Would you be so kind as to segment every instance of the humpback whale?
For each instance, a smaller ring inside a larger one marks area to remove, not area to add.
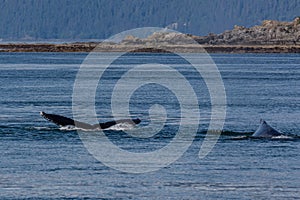
[[[268,126],[267,122],[261,119],[260,121],[260,125],[257,130],[256,130],[252,136],[253,137],[257,137],[270,138],[275,136],[279,136],[282,135],[282,134],[273,128],[269,125]]]
[[[40,115],[47,120],[61,127],[66,126],[74,126],[78,128],[89,130],[98,129],[106,129],[111,127],[117,124],[123,123],[127,123],[135,125],[136,124],[138,124],[142,121],[138,118],[134,119],[128,119],[114,120],[102,123],[91,125],[93,124],[90,124],[74,120],[70,118],[65,117],[60,115],[53,114],[49,114],[44,112],[40,112]]]

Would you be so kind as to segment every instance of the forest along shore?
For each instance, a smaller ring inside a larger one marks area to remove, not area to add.
[[[146,38],[138,38],[130,35],[126,36],[120,43],[106,42],[99,43],[93,42],[70,43],[58,44],[52,44],[12,43],[0,44],[0,52],[88,52],[92,51],[105,52],[156,52],[161,53],[165,52],[186,53],[191,53],[204,52],[204,48],[209,53],[300,53],[300,17],[296,17],[292,22],[283,22],[271,20],[264,20],[261,25],[248,28],[241,26],[235,26],[233,30],[229,30],[219,34],[210,34],[206,36],[197,36],[172,32],[160,32],[154,33]]]

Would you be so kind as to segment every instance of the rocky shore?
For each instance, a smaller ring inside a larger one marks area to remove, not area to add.
[[[292,22],[283,22],[271,20],[264,20],[260,26],[256,26],[248,28],[241,26],[234,26],[233,30],[226,31],[220,34],[210,34],[207,36],[191,36],[200,44],[225,45],[286,45],[300,45],[300,17],[296,17]]]
[[[233,30],[226,31],[220,34],[210,34],[206,36],[198,36],[175,33],[176,32],[163,32],[155,33],[145,38],[139,38],[129,35],[120,42],[116,43],[111,42],[93,43],[95,42],[83,43],[47,44],[10,44],[0,44],[0,52],[88,52],[92,51],[105,52],[165,52],[188,53],[207,51],[209,53],[300,53],[300,17],[296,17],[292,22],[283,22],[268,20],[263,21],[261,25],[248,28],[240,26],[235,26]]]

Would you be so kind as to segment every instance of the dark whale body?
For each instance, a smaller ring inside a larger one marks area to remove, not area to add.
[[[266,138],[270,138],[276,136],[278,136],[283,135],[281,133],[276,130],[266,123],[267,122],[261,119],[260,123],[261,123],[259,127],[254,133],[252,136],[252,137],[263,138],[261,137]]]
[[[49,121],[52,122],[57,125],[62,127],[67,126],[74,126],[78,128],[89,130],[98,129],[106,129],[111,127],[117,124],[124,123],[134,124],[138,124],[142,121],[138,118],[134,119],[127,119],[115,120],[97,124],[92,125],[87,123],[77,121],[70,118],[65,117],[60,115],[52,114],[48,114],[44,112],[40,112],[40,115]]]

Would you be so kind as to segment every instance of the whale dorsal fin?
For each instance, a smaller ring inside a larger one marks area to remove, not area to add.
[[[270,137],[282,135],[281,133],[280,133],[269,125],[265,120],[261,119],[260,121],[260,125],[258,129],[256,130],[252,136],[253,137]]]

